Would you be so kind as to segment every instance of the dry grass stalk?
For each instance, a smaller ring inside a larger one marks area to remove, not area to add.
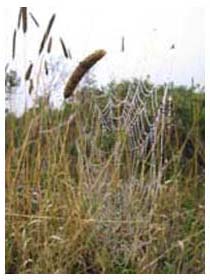
[[[30,11],[29,14],[31,18],[37,27],[39,27],[40,26],[38,22],[34,16]]]
[[[15,59],[16,44],[16,30],[15,28],[13,35],[13,40],[12,53],[12,58]]]
[[[83,77],[93,65],[95,65],[97,61],[99,61],[106,53],[106,51],[104,50],[97,50],[92,54],[88,56],[82,61],[81,61],[72,74],[67,82],[65,86],[64,93],[64,97],[67,98],[71,96],[76,88],[80,81]]]
[[[56,16],[54,13],[50,20],[48,24],[48,26],[45,33],[44,34],[43,38],[40,45],[39,54],[40,55],[44,48],[44,46],[49,36],[49,34]]]
[[[52,48],[52,37],[50,37],[47,48],[47,52],[50,53]]]
[[[26,81],[30,79],[31,74],[33,67],[33,63],[30,63],[30,64],[25,74],[25,79]]]
[[[63,40],[62,39],[61,37],[60,40],[60,41],[64,55],[67,59],[68,58],[68,54],[67,49]]]

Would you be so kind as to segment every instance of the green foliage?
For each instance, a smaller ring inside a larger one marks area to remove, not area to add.
[[[205,98],[204,94],[201,94],[195,93],[190,90],[183,90],[182,86],[181,87],[175,88],[172,92],[172,98],[173,98],[175,114],[176,114],[175,119],[178,128],[182,130],[183,133],[188,131],[193,127],[191,126],[196,126],[197,129],[198,127],[198,137],[202,137],[200,138],[203,142],[205,138]]]

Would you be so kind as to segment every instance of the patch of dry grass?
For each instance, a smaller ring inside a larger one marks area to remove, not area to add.
[[[6,120],[6,273],[204,273],[204,179],[197,162],[198,153],[200,148],[196,147],[194,155],[183,164],[181,158],[181,151],[184,147],[178,143],[172,144],[173,156],[159,192],[152,190],[147,167],[149,162],[139,165],[133,161],[129,154],[126,138],[120,134],[116,137],[110,149],[104,149],[102,131],[97,116],[92,116],[92,110],[85,109],[84,104],[71,106],[64,111],[55,111],[40,109],[26,113],[22,118],[18,119],[8,115]],[[69,116],[77,109],[77,118],[72,122],[68,122]]]

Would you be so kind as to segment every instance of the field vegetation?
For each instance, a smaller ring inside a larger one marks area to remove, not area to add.
[[[129,89],[135,89],[139,79],[132,79],[128,81],[113,82],[100,89],[95,86],[87,86],[80,90],[76,89],[75,93],[77,101],[65,103],[62,109],[51,109],[45,93],[39,99],[39,105],[28,110],[19,119],[9,111],[6,115],[6,234],[5,241],[6,273],[171,273],[204,273],[205,251],[204,233],[205,161],[205,95],[194,91],[194,87],[169,86],[167,92],[171,99],[170,120],[161,119],[157,127],[157,138],[147,145],[145,152],[140,152],[140,148],[132,150],[132,139],[126,129],[126,122],[122,126],[117,120],[124,108],[119,105],[114,111],[115,117],[115,130],[103,125],[100,108],[106,105],[110,95],[120,102],[125,98]],[[51,19],[40,46],[39,53],[43,52],[44,47],[48,43],[47,51],[50,51],[52,40],[49,34],[55,18],[55,14]],[[166,108],[162,102],[166,86],[158,86],[157,94],[158,104],[157,111],[164,116]],[[19,29],[22,21],[23,33],[27,32],[28,14],[27,9],[21,7],[18,21]],[[149,118],[152,122],[153,103],[149,105],[145,96],[144,104],[147,108]],[[68,59],[70,54],[61,38],[64,54]],[[13,41],[13,60],[15,57],[15,42],[17,34],[15,30]],[[27,81],[32,80],[30,66],[25,77]],[[134,134],[136,144],[141,133]],[[146,87],[150,89],[154,86],[144,81]],[[33,21],[38,24],[32,14]],[[146,138],[142,138],[143,146]]]
[[[184,88],[174,88],[172,92],[173,100],[172,137],[168,136],[164,149],[171,155],[158,191],[153,189],[148,166],[151,160],[138,158],[138,153],[132,158],[125,134],[104,131],[99,121],[99,116],[93,114],[94,94],[93,90],[85,92],[88,101],[78,104],[67,104],[63,110],[53,110],[41,104],[39,108],[32,109],[19,118],[11,114],[6,115],[6,273],[204,273],[204,95],[194,93]],[[76,112],[76,118],[68,118]]]

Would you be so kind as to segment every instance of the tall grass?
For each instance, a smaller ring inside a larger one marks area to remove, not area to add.
[[[63,110],[53,110],[41,101],[39,108],[33,108],[17,119],[13,114],[6,114],[6,268],[6,273],[204,273],[204,118],[204,97],[184,88],[176,88],[172,89],[173,105],[173,115],[171,125],[162,143],[160,152],[155,155],[156,162],[162,163],[162,155],[168,160],[162,169],[159,189],[154,188],[154,177],[151,177],[151,156],[144,157],[134,156],[130,150],[128,135],[123,130],[107,131],[102,127],[99,112],[96,108],[98,97],[98,90],[86,88],[81,102],[66,104]],[[54,14],[48,25],[40,46],[39,53],[43,52],[55,18]],[[125,96],[127,83],[115,84],[115,96]],[[22,18],[24,33],[27,29],[27,23],[24,19],[27,15],[27,10],[20,9],[19,26]],[[30,65],[25,78],[32,80]],[[51,49],[52,40],[50,36],[47,49]],[[111,89],[107,85],[106,92]],[[63,53],[67,55],[66,47]],[[149,156],[152,150],[147,150]],[[13,47],[13,57],[15,52]]]
[[[6,273],[204,273],[204,176],[203,172],[204,154],[204,146],[201,128],[199,124],[201,113],[203,109],[203,97],[191,94],[180,102],[179,92],[175,97],[179,102],[174,104],[177,114],[176,120],[179,124],[174,130],[174,135],[165,148],[171,150],[172,157],[170,161],[159,194],[150,187],[148,162],[142,162],[137,166],[130,156],[125,135],[119,134],[107,138],[100,125],[97,114],[93,115],[92,107],[94,102],[68,105],[63,111],[54,111],[41,108],[25,113],[23,117],[18,119],[10,114],[6,118]],[[185,114],[189,114],[188,125],[185,124],[184,116],[178,113],[189,102],[193,102]],[[76,111],[78,117],[68,119]],[[185,130],[189,124],[189,130]],[[136,171],[132,171],[135,165]]]

